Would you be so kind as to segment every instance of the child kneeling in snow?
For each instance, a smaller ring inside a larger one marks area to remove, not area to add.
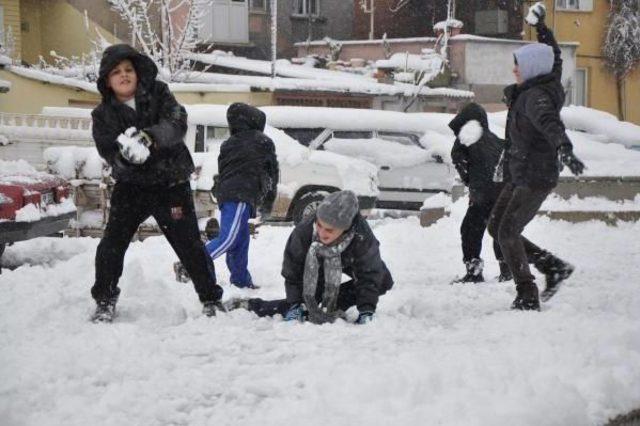
[[[295,227],[286,244],[282,272],[285,282],[286,299],[267,301],[260,299],[243,300],[238,304],[261,316],[283,315],[285,320],[311,321],[318,324],[332,322],[355,304],[359,312],[357,324],[365,324],[373,319],[379,297],[393,286],[392,276],[380,256],[379,243],[366,221],[360,214],[356,195],[350,191],[340,191],[328,195],[318,207],[316,213],[308,216]],[[343,273],[352,278],[348,282],[341,283]]]
[[[156,80],[158,70],[153,61],[126,44],[109,46],[104,52],[101,61],[97,85],[103,100],[92,112],[93,135],[99,155],[112,167],[112,176],[116,181],[111,198],[111,207],[104,235],[97,248],[95,260],[95,282],[90,292],[98,305],[92,320],[106,322],[112,321],[120,290],[117,284],[122,273],[124,256],[130,242],[139,225],[150,216],[153,216],[192,278],[200,300],[203,304],[205,314],[212,315],[222,295],[222,288],[217,285],[212,262],[206,254],[200,238],[189,179],[195,165],[183,140],[187,127],[187,113],[171,93],[166,84]]]

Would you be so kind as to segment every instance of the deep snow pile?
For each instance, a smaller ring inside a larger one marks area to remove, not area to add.
[[[458,232],[465,201],[452,205],[452,215],[429,228],[421,228],[416,218],[379,220],[371,225],[381,241],[382,254],[397,281],[394,289],[380,300],[377,322],[363,327],[341,322],[325,326],[285,323],[277,319],[259,319],[244,310],[205,319],[191,287],[174,281],[171,264],[176,258],[162,237],[132,244],[125,260],[119,319],[110,325],[87,322],[93,306],[89,295],[96,239],[38,239],[8,247],[4,262],[22,266],[0,274],[0,419],[8,425],[124,425],[280,425],[295,421],[306,425],[389,424],[443,424],[518,425],[603,424],[606,419],[640,406],[640,293],[637,288],[640,224],[622,224],[617,228],[594,222],[577,225],[537,218],[524,233],[578,266],[576,273],[540,313],[507,311],[514,294],[513,283],[451,286],[447,282],[462,271]],[[279,271],[289,227],[262,227],[251,248],[250,268],[261,289],[250,294],[268,298],[284,295]],[[486,278],[498,273],[488,237],[485,241]],[[216,261],[220,281],[229,282],[223,258]]]

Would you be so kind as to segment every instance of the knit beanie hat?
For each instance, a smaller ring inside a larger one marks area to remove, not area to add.
[[[347,190],[332,193],[325,198],[319,205],[317,209],[316,216],[318,219],[330,226],[338,229],[345,230],[350,228],[354,218],[359,210],[358,200],[354,192]]]
[[[534,43],[532,44],[528,44],[516,50],[514,53],[515,60],[519,68],[523,83],[531,79],[551,72],[553,67],[554,57],[553,49],[548,45],[540,43]]]

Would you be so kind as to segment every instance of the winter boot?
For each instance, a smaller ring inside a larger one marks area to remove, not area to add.
[[[555,295],[563,281],[567,279],[574,271],[574,266],[568,263],[563,261],[549,252],[545,251],[536,258],[534,264],[537,269],[545,275],[546,281],[546,287],[541,296],[541,301],[546,301]]]
[[[186,269],[183,264],[179,261],[178,261],[173,264],[174,274],[175,272],[176,281],[183,283],[189,283],[191,280],[189,275]]]
[[[517,295],[511,306],[511,310],[533,310],[540,311],[540,306],[538,292],[538,288],[534,282],[527,282],[516,285]]]
[[[91,321],[95,323],[104,322],[108,323],[112,322],[116,314],[116,309],[117,297],[109,299],[97,301],[96,309],[94,313],[91,318]]]
[[[478,258],[465,262],[467,272],[464,276],[453,281],[452,284],[457,283],[474,283],[485,282],[482,274],[483,266],[483,261]]]
[[[205,316],[210,317],[216,316],[216,312],[219,311],[223,312],[227,312],[230,310],[219,300],[217,301],[208,301],[203,303],[203,308],[202,312]]]
[[[545,289],[541,294],[540,299],[544,302],[548,301],[552,297],[554,296],[559,289],[562,283],[572,274],[574,270],[574,266],[568,263],[562,262],[562,266],[556,268],[545,274],[546,278],[546,285]]]
[[[498,277],[498,282],[504,282],[509,281],[513,279],[513,276],[508,265],[505,261],[499,261],[499,265],[500,273]]]

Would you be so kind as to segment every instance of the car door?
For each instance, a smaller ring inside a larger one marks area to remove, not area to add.
[[[395,208],[420,209],[425,199],[438,192],[450,192],[454,181],[454,174],[451,166],[443,162],[441,158],[432,155],[420,144],[418,136],[410,133],[378,131],[375,135],[377,139],[383,141],[391,155],[381,162],[379,176],[381,196],[380,194],[380,207]]]
[[[376,205],[384,208],[419,209],[427,197],[438,192],[449,192],[453,183],[453,174],[450,167],[437,159],[432,157],[430,153],[420,145],[418,137],[410,133],[394,132],[354,131],[332,131],[325,141],[317,145],[317,149],[323,149],[341,154],[358,158],[374,164],[379,168],[378,174],[380,194]]]

